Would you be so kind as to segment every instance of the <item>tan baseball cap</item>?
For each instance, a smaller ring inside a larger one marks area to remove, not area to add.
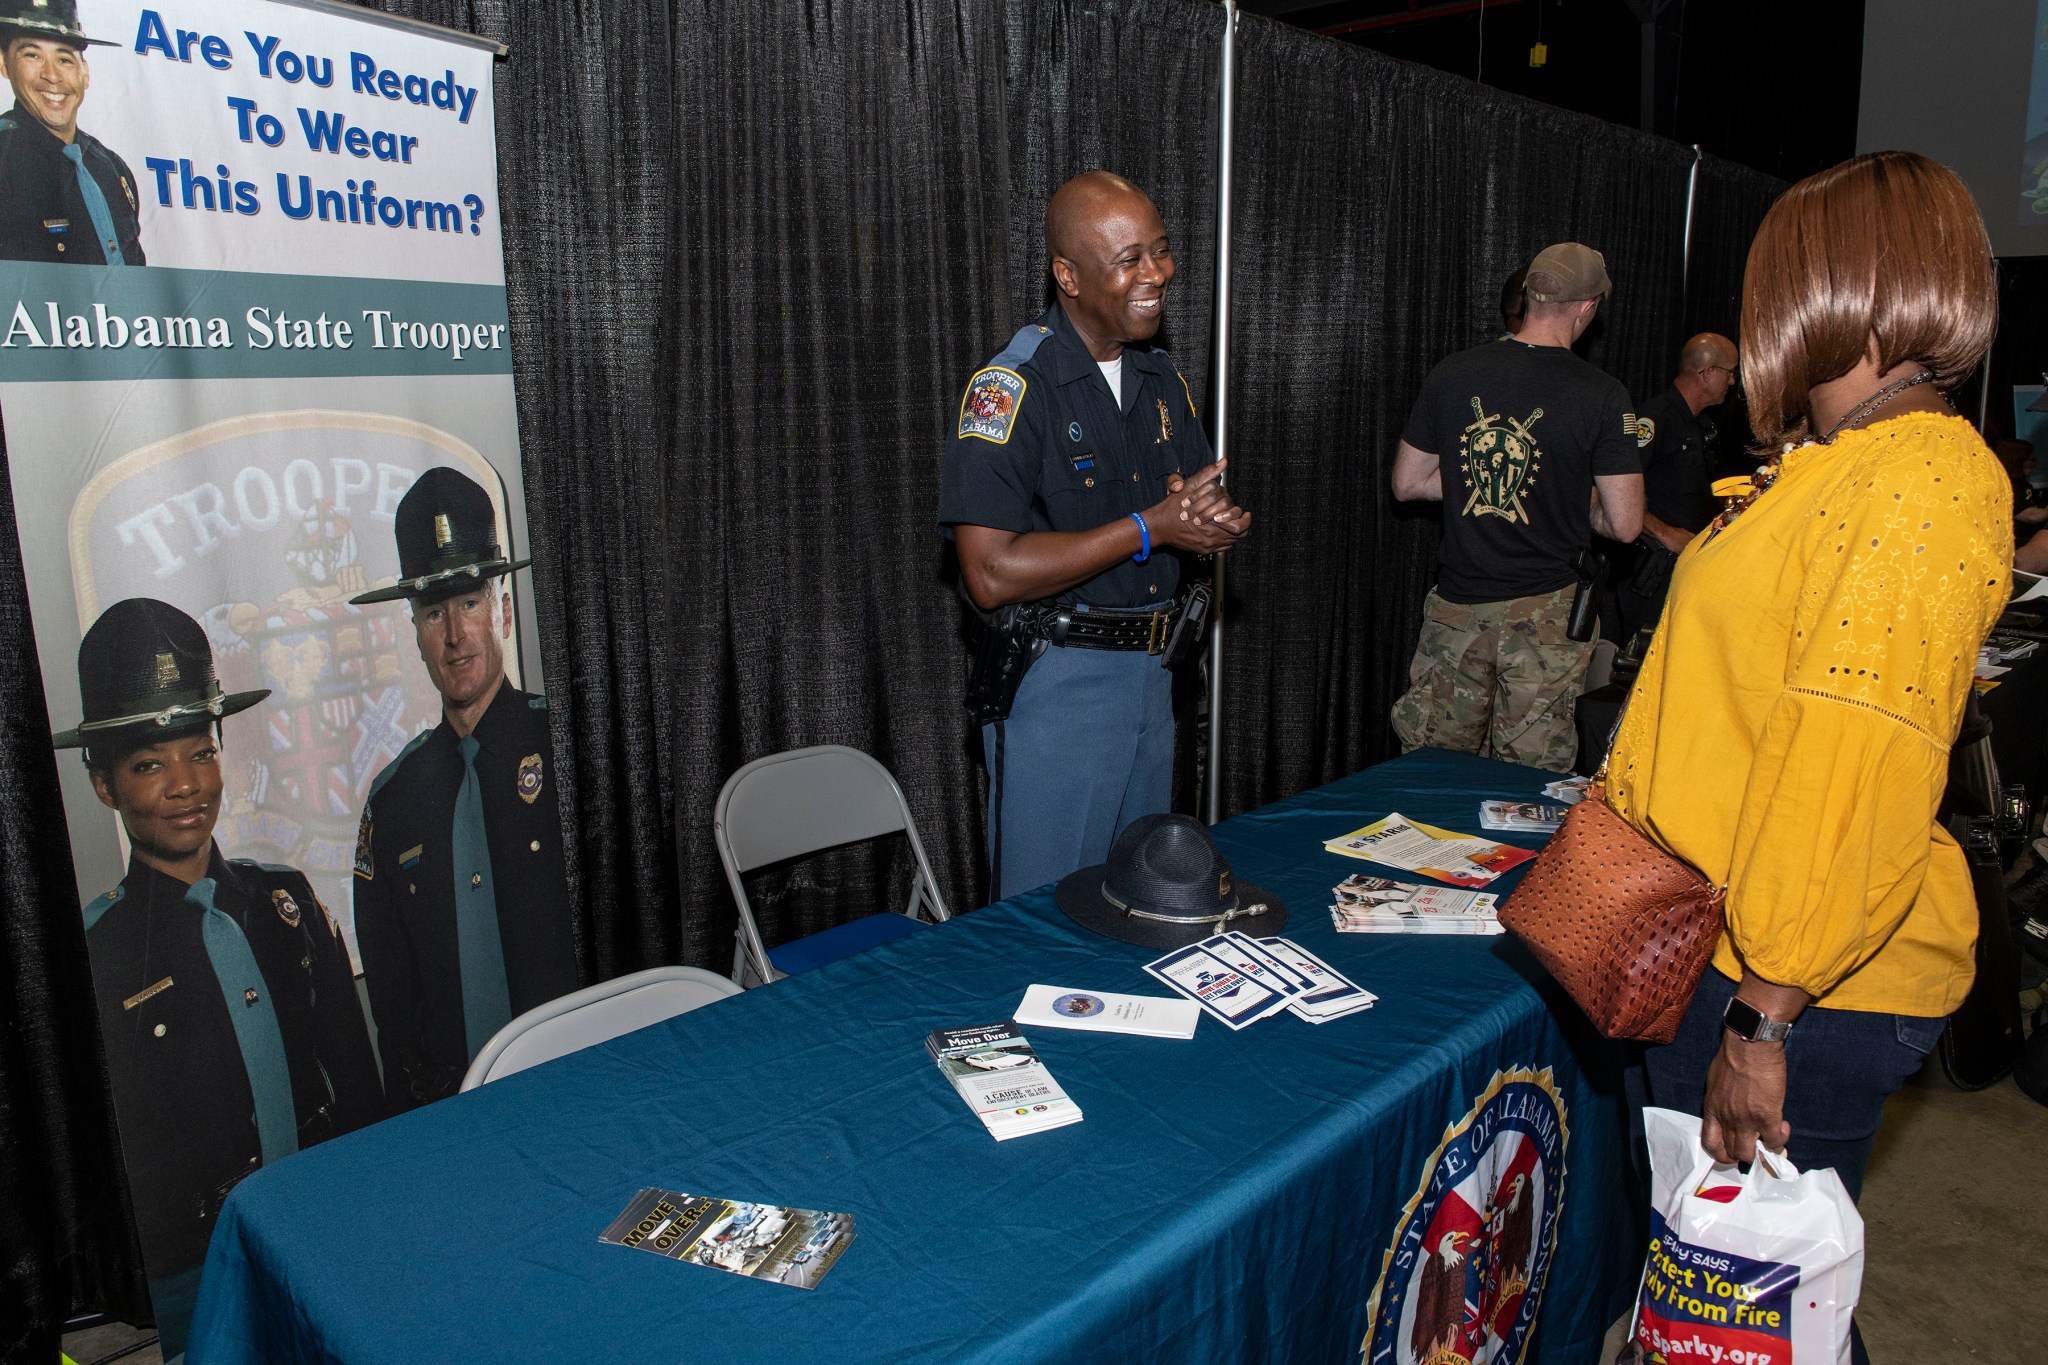
[[[1540,302],[1567,302],[1606,297],[1613,289],[1601,253],[1580,243],[1565,242],[1545,247],[1529,265],[1526,286],[1529,297]]]

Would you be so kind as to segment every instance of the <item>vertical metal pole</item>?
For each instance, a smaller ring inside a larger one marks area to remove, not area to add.
[[[1212,370],[1215,380],[1213,407],[1213,447],[1217,459],[1225,458],[1228,448],[1229,334],[1231,283],[1231,212],[1233,192],[1234,46],[1239,14],[1235,0],[1223,0],[1226,23],[1221,51],[1219,172],[1217,182],[1216,263]],[[1208,653],[1208,748],[1203,776],[1202,819],[1212,825],[1221,818],[1221,776],[1225,695],[1223,669],[1227,593],[1226,578],[1227,553],[1213,558],[1213,600]]]
[[[1689,329],[1691,322],[1687,313],[1690,301],[1690,265],[1695,215],[1696,196],[1699,170],[1703,155],[1699,144],[1692,144],[1694,156],[1689,172],[1682,248],[1681,323]]]

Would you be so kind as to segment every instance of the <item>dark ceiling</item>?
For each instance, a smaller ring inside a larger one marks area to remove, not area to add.
[[[1617,123],[1637,126],[1788,179],[1797,179],[1853,155],[1861,62],[1863,0],[1339,0],[1239,0],[1240,9]],[[1646,29],[1656,57],[1647,120],[1641,80]],[[1539,42],[1541,63],[1532,66],[1532,51]]]

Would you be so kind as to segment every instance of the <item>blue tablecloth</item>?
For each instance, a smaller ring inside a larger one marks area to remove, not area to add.
[[[1082,1124],[996,1144],[926,1056],[928,1031],[1004,1019],[1031,982],[1146,994],[1164,993],[1140,968],[1154,954],[1074,928],[1044,889],[324,1144],[253,1175],[229,1199],[211,1244],[189,1356],[193,1362],[410,1361],[433,1355],[495,1362],[888,1360],[1338,1361],[1358,1358],[1383,1277],[1379,1361],[1405,1361],[1423,1224],[1476,1152],[1486,1187],[1506,1210],[1514,1167],[1558,1212],[1537,1330],[1492,1359],[1585,1365],[1626,1300],[1639,1260],[1628,1217],[1615,1054],[1507,939],[1337,935],[1326,911],[1333,883],[1369,865],[1325,853],[1319,844],[1388,811],[1474,833],[1481,796],[1535,797],[1545,773],[1426,750],[1220,825],[1216,841],[1241,876],[1282,897],[1292,911],[1286,934],[1382,997],[1374,1009],[1317,1027],[1285,1014],[1234,1033],[1205,1018],[1192,1042],[1034,1029],[1033,1045],[1086,1114]],[[599,1233],[643,1186],[855,1214],[858,1238],[815,1290],[763,1283],[599,1242]],[[1547,1139],[1559,1155],[1538,1179],[1529,1166]],[[1553,1090],[1564,1120],[1546,1133],[1541,1114]]]

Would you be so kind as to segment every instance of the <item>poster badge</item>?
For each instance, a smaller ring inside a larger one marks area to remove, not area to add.
[[[1489,1365],[1517,1365],[1527,1344],[1555,1248],[1568,1132],[1566,1109],[1550,1068],[1498,1071],[1467,1113],[1449,1128],[1426,1164],[1420,1185],[1403,1212],[1368,1308],[1369,1328],[1361,1347],[1361,1365],[1443,1365],[1484,1360]]]
[[[542,790],[543,778],[543,761],[539,752],[527,756],[520,761],[517,774],[517,791],[522,800],[530,805],[536,801]]]
[[[302,923],[302,911],[288,890],[278,889],[271,892],[271,900],[281,920],[289,927],[296,928]]]

